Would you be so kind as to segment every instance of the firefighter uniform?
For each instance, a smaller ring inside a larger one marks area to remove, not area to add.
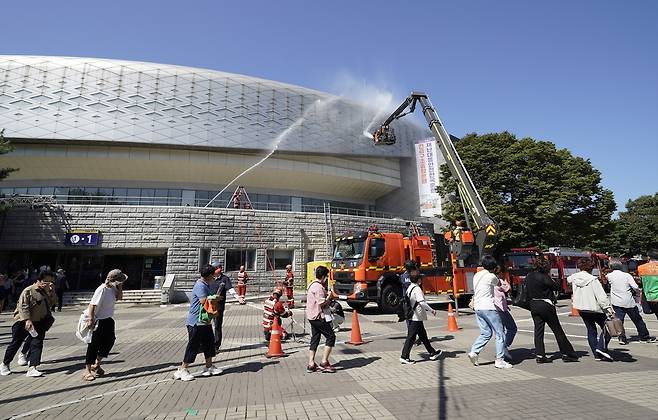
[[[284,283],[286,287],[286,295],[288,303],[288,308],[294,308],[294,296],[293,292],[294,282],[294,274],[292,269],[292,265],[286,265],[286,274]]]
[[[238,297],[244,299],[246,295],[246,284],[249,279],[249,277],[246,271],[244,266],[241,266],[239,271],[237,274],[237,291]],[[246,301],[242,300],[241,304],[246,304]]]
[[[270,340],[272,326],[276,316],[278,318],[281,329],[281,333],[282,339],[287,339],[288,333],[282,328],[281,318],[285,318],[291,316],[291,312],[279,301],[282,294],[282,289],[276,288],[268,299],[264,303],[263,321],[262,322],[265,340],[268,341]]]

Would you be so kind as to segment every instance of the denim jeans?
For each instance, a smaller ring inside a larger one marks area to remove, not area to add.
[[[480,330],[480,334],[473,344],[471,350],[472,353],[479,354],[489,341],[495,332],[496,350],[496,359],[503,359],[505,347],[505,337],[503,324],[498,311],[494,310],[475,310],[476,317]]]
[[[625,315],[628,314],[635,326],[641,339],[648,339],[650,336],[650,334],[637,306],[630,308],[621,307],[617,306],[612,306],[615,311],[617,318],[624,322]],[[620,341],[628,341],[625,334],[619,337]]]
[[[510,347],[514,339],[518,329],[516,324],[510,312],[508,311],[500,311],[499,313],[504,330],[505,338],[505,347],[508,348]]]
[[[607,351],[608,345],[611,338],[606,329],[605,328],[606,315],[602,313],[592,312],[580,311],[580,315],[587,329],[588,341],[593,354],[595,357],[599,357],[595,350]],[[601,328],[601,333],[599,334],[597,329],[597,325]]]

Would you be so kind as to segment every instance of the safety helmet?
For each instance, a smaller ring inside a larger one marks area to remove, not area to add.
[[[287,270],[291,270],[292,269],[292,265],[288,264],[287,266],[286,264],[286,268]]]
[[[281,297],[283,293],[281,288],[277,287],[273,289],[272,295],[273,295],[277,294],[280,298]]]
[[[245,266],[243,265],[240,266],[240,271],[244,271],[245,270]]]

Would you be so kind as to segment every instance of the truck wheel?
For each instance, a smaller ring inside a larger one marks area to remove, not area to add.
[[[388,313],[397,313],[399,309],[400,301],[400,292],[399,288],[394,285],[390,283],[383,287],[381,298],[380,305],[379,305],[383,312]]]
[[[367,305],[367,301],[366,303],[362,302],[347,301],[348,306],[358,311],[362,311],[365,307]]]

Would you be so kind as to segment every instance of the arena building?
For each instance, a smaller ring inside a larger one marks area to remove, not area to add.
[[[293,264],[298,276],[305,276],[305,262],[330,258],[332,237],[347,230],[362,230],[372,223],[399,230],[405,229],[405,220],[419,219],[419,196],[414,143],[428,136],[428,130],[409,121],[396,122],[397,145],[375,146],[362,132],[377,122],[376,104],[361,104],[323,92],[254,77],[180,66],[104,59],[30,56],[0,56],[0,128],[15,150],[0,157],[0,167],[20,168],[0,183],[0,193],[5,197],[52,197],[50,205],[18,205],[0,217],[0,267],[9,271],[46,264],[67,269],[72,288],[91,289],[110,268],[120,267],[130,274],[130,288],[150,288],[156,275],[175,274],[181,287],[188,287],[201,263],[217,259],[225,261],[229,272],[244,264],[258,282],[268,284],[286,264]],[[238,185],[245,187],[253,209],[231,209],[230,197]],[[272,152],[271,156],[226,188],[233,179]],[[216,192],[225,189],[211,204]]]

